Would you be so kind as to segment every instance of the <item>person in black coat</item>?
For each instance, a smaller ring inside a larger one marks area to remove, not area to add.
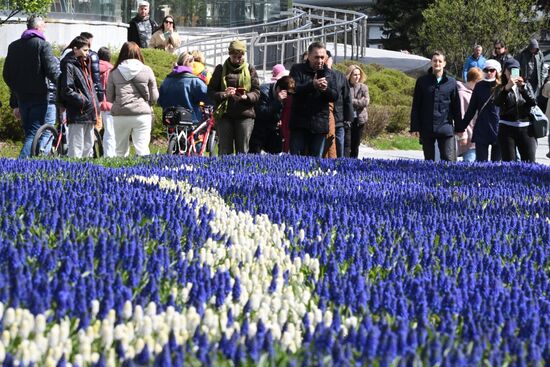
[[[91,74],[88,55],[89,47],[89,41],[83,37],[78,36],[70,44],[72,51],[63,58],[61,62],[61,74],[58,93],[60,101],[66,109],[67,121],[69,125],[68,142],[68,153],[69,157],[85,158],[93,156],[93,146],[95,137],[94,132],[94,126],[97,122],[100,110]]]
[[[519,152],[522,162],[535,162],[535,157],[537,145],[537,139],[534,137],[532,125],[529,116],[531,108],[536,105],[536,98],[530,83],[521,77],[512,77],[512,69],[520,69],[520,64],[516,59],[512,59],[505,62],[505,69],[502,75],[501,84],[495,91],[495,105],[500,108],[499,113],[500,119],[498,133],[498,143],[500,147],[503,161],[515,161],[516,157],[516,147]]]
[[[16,117],[21,119],[25,135],[24,143],[19,158],[26,158],[30,156],[32,143],[35,135],[39,128],[44,124],[48,109],[48,80],[56,85],[60,73],[59,64],[52,52],[50,44],[45,39],[44,33],[45,23],[41,17],[30,16],[27,21],[27,28],[19,39],[9,45],[3,71],[4,80],[9,88],[11,93],[10,104]]]
[[[90,60],[90,65],[92,74],[92,78],[94,83],[94,88],[96,91],[98,101],[103,101],[104,97],[104,92],[100,78],[100,74],[99,57],[98,53],[90,49],[88,53],[88,56]],[[93,36],[90,32],[81,32],[80,36],[88,40],[90,47],[92,46]]]
[[[325,135],[329,132],[329,103],[338,100],[338,93],[334,73],[324,64],[327,57],[325,45],[320,42],[314,42],[308,46],[308,59],[303,63],[293,65],[289,75],[295,80],[296,90],[292,105],[290,123],[291,136],[290,141],[290,153],[322,157],[324,150]]]
[[[457,84],[455,79],[447,75],[444,69],[446,64],[444,53],[437,51],[432,54],[431,67],[427,74],[417,79],[414,91],[411,113],[411,125],[410,132],[420,138],[424,154],[426,160],[435,160],[435,142],[437,142],[441,155],[441,159],[447,161],[457,161],[456,144],[454,136],[454,124],[458,124],[461,120],[460,101],[458,95]]]
[[[332,68],[333,62],[333,58],[330,52],[327,49],[327,54],[328,58],[326,63],[328,68],[334,71],[338,94],[338,98],[334,105],[335,130],[336,150],[338,158],[343,157],[350,157],[351,147],[351,126],[353,119],[354,111],[350,91],[350,87],[346,76],[339,71]]]
[[[153,32],[155,32],[158,27],[157,23],[152,19],[150,18],[149,11],[150,9],[148,1],[142,1],[144,0],[138,2],[138,13],[135,17],[131,19],[129,23],[128,34],[128,42],[134,42],[141,48],[146,48],[149,46],[149,42],[152,36]]]

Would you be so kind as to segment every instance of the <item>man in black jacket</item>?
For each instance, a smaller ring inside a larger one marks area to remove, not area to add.
[[[290,123],[290,153],[322,157],[324,150],[325,135],[329,132],[329,102],[335,102],[338,98],[334,73],[324,65],[327,57],[325,45],[320,42],[314,42],[308,46],[307,62],[292,65],[290,76],[295,80],[296,88],[292,103]]]
[[[45,121],[48,105],[48,79],[55,85],[60,74],[59,64],[52,52],[50,44],[46,42],[44,34],[45,22],[41,17],[32,16],[27,19],[27,28],[19,39],[9,45],[3,71],[3,77],[10,90],[13,97],[10,102],[14,115],[22,120],[25,137],[24,144],[19,157],[25,158],[30,157],[32,142],[37,131]]]
[[[99,58],[98,53],[90,49],[88,54],[89,60],[90,58],[90,63],[92,78],[98,101],[103,101],[104,91],[102,87],[100,77]],[[80,36],[88,40],[89,44],[90,44],[90,48],[92,47],[93,35],[88,32],[81,32]]]
[[[158,26],[156,22],[150,18],[149,13],[149,1],[140,1],[138,4],[138,14],[134,18],[130,20],[129,24],[128,33],[128,42],[134,42],[141,48],[147,48],[153,32],[155,31]]]
[[[460,105],[457,88],[457,84],[455,79],[447,75],[444,69],[446,64],[444,53],[437,51],[432,54],[431,66],[427,74],[418,78],[415,86],[411,114],[411,125],[410,132],[415,136],[419,137],[423,148],[425,160],[435,160],[435,142],[437,141],[442,160],[449,161],[456,161],[456,145],[454,137],[454,124],[459,123],[461,118]]]

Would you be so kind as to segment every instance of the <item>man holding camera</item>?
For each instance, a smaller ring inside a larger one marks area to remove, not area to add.
[[[327,54],[325,45],[320,42],[314,42],[308,46],[307,60],[303,63],[292,65],[290,76],[295,80],[296,86],[295,93],[293,100],[290,121],[291,136],[290,141],[290,153],[298,155],[308,155],[322,158],[326,135],[329,131],[329,103],[335,102],[338,98],[334,74],[326,65]]]
[[[444,53],[436,51],[432,54],[431,67],[427,74],[418,78],[415,86],[411,114],[411,134],[420,138],[424,154],[425,160],[435,160],[435,143],[437,142],[441,155],[441,159],[447,161],[457,161],[453,120],[455,124],[461,121],[460,102],[458,95],[457,84],[455,79],[447,75],[444,69],[446,65]]]

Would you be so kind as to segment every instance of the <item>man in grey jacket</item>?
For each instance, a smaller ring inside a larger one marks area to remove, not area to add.
[[[21,158],[30,157],[32,142],[37,131],[44,124],[48,108],[48,79],[56,85],[60,72],[59,63],[52,52],[50,44],[46,42],[44,34],[45,22],[41,17],[32,16],[27,19],[27,28],[19,39],[9,45],[3,71],[3,77],[11,92],[10,104],[16,117],[22,120],[23,127],[25,134],[24,144],[19,156]]]
[[[524,49],[516,58],[520,64],[520,75],[524,80],[530,84],[535,95],[535,96],[539,96],[542,89],[543,83],[546,77],[547,72],[544,67],[544,54],[540,51],[538,41],[535,39],[531,39],[527,48]]]

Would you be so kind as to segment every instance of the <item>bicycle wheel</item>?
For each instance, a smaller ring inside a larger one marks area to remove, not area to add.
[[[93,157],[96,158],[102,157],[104,153],[103,150],[102,136],[100,132],[96,129],[94,127],[94,131],[95,139],[93,149]]]
[[[211,130],[211,131],[208,138],[206,149],[210,154],[210,156],[214,155],[215,147],[216,149],[217,139],[216,132],[215,130]]]
[[[60,152],[59,147],[58,131],[51,125],[47,124],[40,127],[37,132],[33,140],[31,148],[31,156],[58,156]]]
[[[167,154],[171,155],[175,155],[179,154],[179,148],[177,142],[177,136],[173,135],[170,138],[168,146]]]

